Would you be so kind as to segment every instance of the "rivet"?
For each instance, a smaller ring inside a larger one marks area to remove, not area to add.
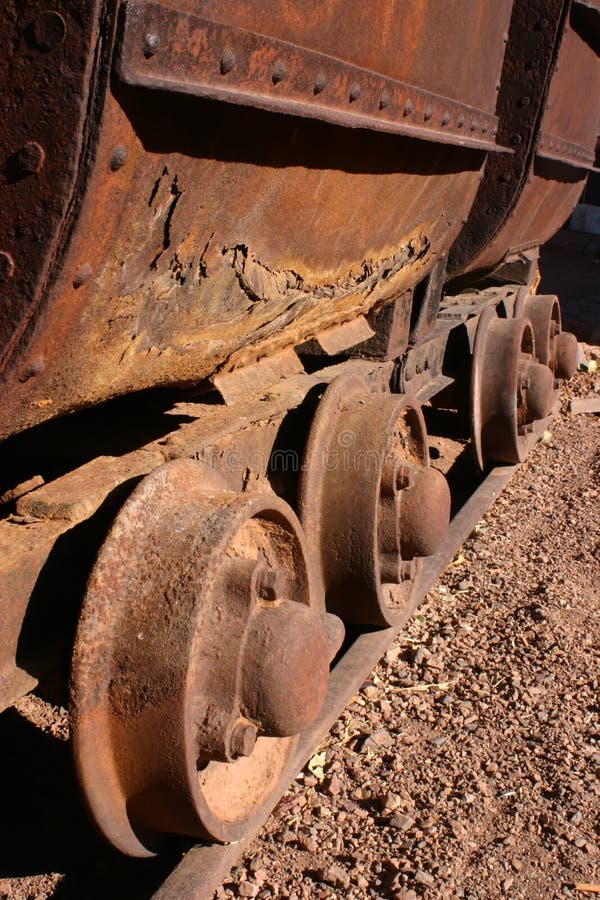
[[[316,76],[313,90],[314,94],[318,94],[322,92],[325,88],[327,83],[326,77],[324,73],[320,72]]]
[[[473,132],[477,130],[478,126],[478,124],[476,120],[473,120],[471,123],[470,130]]]
[[[143,47],[144,56],[149,57],[157,53],[160,47],[160,37],[155,33],[149,32],[144,36]]]
[[[481,130],[483,134],[487,133],[488,127],[489,126],[485,123],[483,123],[481,127]]]
[[[444,126],[448,124],[450,120],[450,116],[448,112],[444,112],[444,113],[441,120],[441,125]]]
[[[66,32],[66,26],[65,21],[59,13],[50,9],[41,13],[33,23],[31,32],[35,43],[39,49],[46,51],[52,50],[60,44],[64,39]]]
[[[15,267],[14,261],[12,257],[8,252],[0,251],[0,283],[5,282],[13,276]]]
[[[19,381],[24,382],[31,378],[43,373],[45,369],[45,360],[40,356],[32,359],[18,374]]]
[[[503,36],[503,43],[508,43],[509,36],[506,32]]]
[[[409,99],[405,104],[403,112],[404,117],[405,117],[411,114],[413,110],[413,104]]]
[[[388,92],[384,91],[381,95],[379,103],[379,108],[382,109],[386,108],[389,104],[390,100],[390,96]]]
[[[232,71],[236,64],[237,60],[235,53],[229,49],[225,49],[223,53],[221,58],[220,65],[220,71],[222,75],[225,75]]]
[[[110,167],[112,171],[116,171],[124,166],[127,160],[128,154],[126,147],[122,145],[116,145],[113,149],[110,160]]]
[[[77,289],[83,285],[88,282],[92,274],[92,268],[90,262],[85,262],[87,263],[82,264],[76,273],[73,279],[73,287]]]
[[[38,173],[44,164],[45,158],[45,152],[42,146],[36,142],[28,142],[16,152],[15,159],[18,170],[21,175],[29,175]]]
[[[460,115],[457,120],[457,126],[458,128],[462,128],[464,125],[464,116],[462,115]]]
[[[427,121],[431,119],[432,117],[432,109],[431,107],[427,107],[424,112],[424,120]]]
[[[496,137],[498,133],[498,128],[496,127],[495,126],[492,132],[493,136]]]
[[[361,88],[359,84],[355,82],[352,86],[350,91],[349,98],[350,102],[353,102],[359,99],[361,92]]]
[[[283,61],[280,60],[275,63],[273,70],[272,76],[272,80],[273,84],[277,84],[285,79],[287,75],[287,69]]]

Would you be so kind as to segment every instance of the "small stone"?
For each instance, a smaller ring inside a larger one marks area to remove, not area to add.
[[[318,848],[318,843],[312,838],[308,837],[300,841],[300,847],[308,852],[313,853],[317,852]]]
[[[340,866],[333,864],[323,869],[319,874],[318,879],[334,887],[341,887],[345,889],[349,887],[351,879],[347,871]]]
[[[337,796],[341,792],[342,788],[342,783],[335,773],[333,774],[330,779],[329,779],[325,789],[328,794],[332,796]]]
[[[363,751],[370,750],[390,749],[394,744],[394,739],[386,729],[377,729],[363,741],[361,748]]]
[[[246,898],[253,898],[257,896],[260,890],[258,885],[249,881],[246,881],[241,883],[238,889],[238,896]]]
[[[388,792],[385,796],[384,801],[382,805],[385,810],[393,811],[394,810],[401,806],[402,802],[401,798],[396,794],[392,792]]]
[[[422,663],[425,656],[425,650],[421,645],[416,651],[413,658],[413,662],[415,665],[419,665]]]
[[[422,870],[417,870],[415,877],[415,881],[427,887],[433,887],[435,884],[435,879],[428,873]]]
[[[367,699],[375,699],[379,696],[379,691],[377,687],[373,685],[367,685],[362,691],[363,696]]]
[[[408,815],[401,813],[396,813],[390,820],[390,826],[403,831],[407,831],[415,824],[415,820]]]

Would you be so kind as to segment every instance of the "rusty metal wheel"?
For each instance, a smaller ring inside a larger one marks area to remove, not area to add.
[[[555,397],[554,378],[549,367],[536,361],[534,335],[531,323],[523,318],[507,319],[498,317],[494,309],[486,308],[481,314],[475,338],[471,377],[471,438],[478,464],[482,469],[493,463],[517,463],[523,459],[535,439],[532,433],[534,421],[543,419],[551,413]]]
[[[330,661],[344,635],[326,615],[311,578],[300,524],[287,504],[269,493],[242,494],[225,491],[216,476],[196,461],[179,460],[160,467],[142,481],[121,510],[101,550],[89,581],[77,634],[73,660],[71,716],[76,769],[90,810],[101,831],[116,848],[135,857],[156,853],[164,833],[179,833],[226,842],[240,839],[278,788],[300,733],[317,717],[326,692]]]
[[[515,317],[523,317],[531,322],[534,334],[536,358],[538,362],[549,366],[557,379],[571,379],[577,368],[577,339],[572,333],[562,331],[562,325],[559,301],[557,295],[532,295],[525,288],[520,291],[516,301],[514,313]]]
[[[325,391],[312,424],[304,456],[299,495],[300,518],[317,557],[327,608],[344,621],[378,626],[394,624],[407,612],[411,584],[420,566],[421,559],[436,552],[448,529],[451,495],[444,475],[429,466],[427,435],[421,409],[404,396],[375,392],[357,375],[338,376]]]

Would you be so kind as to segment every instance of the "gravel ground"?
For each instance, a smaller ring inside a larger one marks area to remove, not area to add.
[[[563,391],[562,409],[551,430],[534,450],[428,596],[418,615],[395,643],[280,803],[264,831],[215,897],[358,898],[467,898],[555,898],[592,896],[580,887],[600,883],[600,730],[598,689],[600,678],[600,432],[598,416],[569,414],[568,398],[600,395],[600,380],[580,372]]]
[[[573,885],[600,882],[600,858],[599,585],[600,449],[598,416],[568,414],[569,397],[600,395],[600,377],[579,373],[563,392],[562,409],[549,435],[535,449],[431,593],[417,615],[369,679],[279,805],[260,837],[216,897],[358,898],[523,898],[586,897]],[[31,695],[3,716],[0,740],[8,760],[3,791],[5,832],[0,870],[0,900],[78,900],[147,898],[168,869],[169,861],[124,862],[95,837],[84,816],[72,778],[65,711]]]

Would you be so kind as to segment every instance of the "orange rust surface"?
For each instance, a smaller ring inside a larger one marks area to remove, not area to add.
[[[42,421],[127,392],[164,384],[188,384],[306,339],[326,327],[351,318],[417,284],[449,248],[469,211],[485,154],[398,137],[340,128],[218,103],[126,88],[115,83],[104,103],[95,160],[75,227],[55,280],[29,334],[10,360],[3,375],[4,401],[0,417],[0,438]],[[272,3],[218,4],[220,18],[235,15],[236,21],[376,69],[493,112],[509,9],[509,1],[459,0],[460,11],[432,0],[407,5],[381,0],[346,18],[339,2],[324,9],[299,0],[282,8]],[[115,151],[124,164],[114,169]]]

